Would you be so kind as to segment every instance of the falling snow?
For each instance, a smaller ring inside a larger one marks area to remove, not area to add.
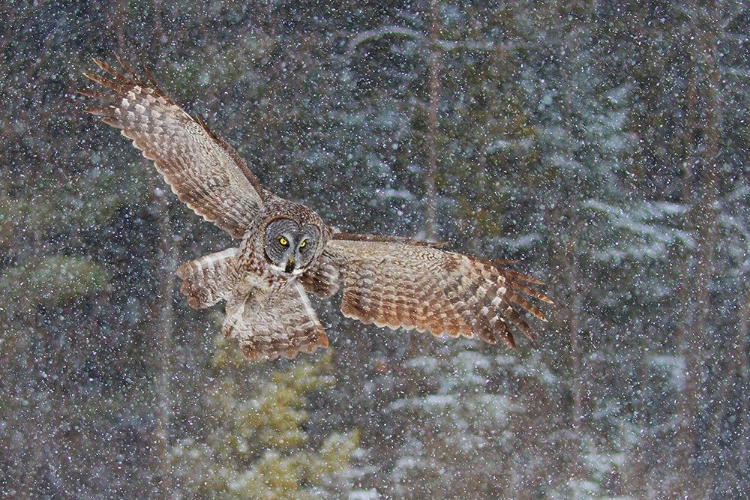
[[[0,286],[7,292],[0,308],[0,496],[11,498],[741,498],[750,496],[750,168],[748,162],[750,87],[750,10],[745,2],[486,2],[476,6],[444,1],[333,2],[11,2],[3,8],[2,61],[0,159]],[[518,261],[507,265],[541,280],[556,304],[545,308],[548,323],[535,322],[536,342],[519,342],[517,352],[469,339],[447,339],[362,325],[338,314],[336,303],[313,302],[332,341],[328,352],[265,364],[246,363],[232,343],[216,336],[222,320],[221,307],[198,313],[188,308],[173,272],[179,264],[228,246],[228,237],[182,205],[127,140],[82,111],[92,104],[74,91],[87,86],[83,72],[95,70],[91,57],[112,62],[115,54],[149,68],[163,90],[235,147],[267,189],[312,207],[330,224],[342,230],[445,241],[446,248],[487,258]]]

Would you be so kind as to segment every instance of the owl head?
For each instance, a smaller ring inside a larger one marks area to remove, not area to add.
[[[270,263],[272,270],[279,274],[296,275],[302,274],[320,253],[322,236],[320,228],[315,225],[284,217],[275,217],[265,227],[263,247],[265,256]]]

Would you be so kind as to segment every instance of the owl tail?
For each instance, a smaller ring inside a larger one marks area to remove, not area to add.
[[[239,248],[231,248],[224,251],[208,255],[182,265],[176,271],[177,275],[183,280],[181,291],[186,297],[189,305],[194,308],[199,309],[205,308],[215,304],[220,300],[229,298],[237,277],[235,263],[239,252]]]
[[[297,282],[293,282],[276,293],[260,299],[251,295],[231,297],[227,301],[223,330],[225,337],[238,338],[241,351],[248,360],[273,360],[281,356],[287,359],[294,359],[300,351],[311,355],[319,348],[327,348],[329,343],[328,338],[311,305],[303,286]]]

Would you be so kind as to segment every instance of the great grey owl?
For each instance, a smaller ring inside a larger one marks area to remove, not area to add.
[[[342,233],[328,226],[309,207],[282,199],[265,189],[233,148],[209,129],[201,118],[193,118],[162,92],[148,72],[146,80],[139,78],[127,64],[118,58],[122,72],[99,60],[94,61],[109,77],[83,73],[105,89],[79,91],[102,102],[86,112],[101,116],[105,123],[120,130],[156,167],[176,195],[195,212],[241,241],[238,247],[208,255],[178,267],[177,274],[183,281],[181,290],[192,308],[206,308],[224,299],[226,306],[223,334],[238,338],[242,353],[249,359],[294,358],[299,351],[309,353],[328,345],[328,338],[308,298],[308,292],[327,299],[343,289],[342,314],[368,324],[425,331],[437,335],[475,337],[492,344],[501,340],[513,348],[516,343],[509,327],[511,323],[531,339],[531,330],[514,305],[545,321],[543,312],[522,294],[546,302],[551,302],[544,294],[530,287],[542,283],[525,275],[497,267],[495,263],[440,249],[440,245],[395,237]]]

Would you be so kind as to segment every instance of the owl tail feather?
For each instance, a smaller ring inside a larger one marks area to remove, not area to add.
[[[279,357],[294,359],[300,351],[311,355],[319,348],[327,348],[329,344],[328,338],[311,305],[302,285],[296,282],[290,284],[276,294],[258,301],[257,297],[247,296],[230,298],[227,302],[223,331],[226,337],[238,339],[240,348],[245,358],[251,361],[258,360],[273,360]]]
[[[176,273],[183,280],[181,291],[186,297],[189,305],[193,308],[200,309],[213,305],[220,300],[229,298],[237,277],[235,264],[239,250],[238,248],[231,248],[224,251],[208,255],[182,265],[176,269]]]

